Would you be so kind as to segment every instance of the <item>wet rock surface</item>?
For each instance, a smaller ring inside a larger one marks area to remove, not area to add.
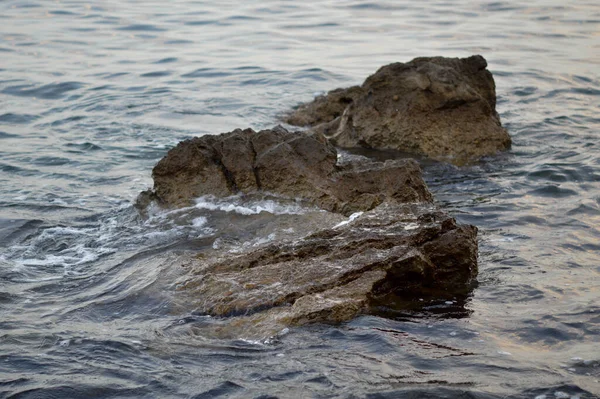
[[[360,86],[334,90],[298,108],[284,119],[287,123],[299,126],[311,126],[313,130],[324,134],[336,145],[343,147],[363,147],[379,149],[392,149],[421,155],[459,165],[472,162],[510,147],[511,138],[502,126],[496,110],[495,82],[484,58],[479,55],[466,58],[449,58],[439,57],[417,58],[407,63],[392,63],[381,68]]]
[[[470,281],[477,273],[477,231],[475,227],[458,225],[455,220],[437,208],[422,178],[418,164],[412,159],[397,159],[377,162],[365,157],[347,155],[339,158],[336,150],[319,132],[295,133],[278,127],[258,132],[248,129],[212,136],[204,136],[182,142],[165,156],[153,170],[154,190],[140,194],[138,206],[143,207],[154,201],[169,207],[189,205],[196,197],[207,195],[215,197],[273,195],[289,200],[301,200],[320,209],[315,217],[298,215],[291,230],[297,234],[242,248],[217,248],[190,258],[186,265],[186,275],[176,284],[186,307],[193,307],[197,314],[228,319],[239,327],[266,332],[289,325],[300,325],[313,322],[341,322],[381,306],[394,296],[423,296],[429,293],[440,297],[458,295],[468,291]]]
[[[280,126],[270,130],[255,132],[251,129],[239,130],[224,134],[203,136],[181,142],[162,159],[153,170],[154,191],[143,193],[138,200],[138,206],[144,208],[153,199],[168,207],[188,205],[194,198],[204,195],[226,196],[241,193],[245,194],[261,191],[304,200],[328,211],[349,215],[354,212],[370,210],[384,202],[398,203],[431,201],[431,195],[422,179],[419,165],[411,160],[394,160],[383,162],[355,162],[337,163],[337,151],[321,134],[290,132]]]
[[[420,296],[435,295],[439,297],[456,295],[467,292],[469,283],[477,273],[477,231],[475,227],[458,225],[456,221],[430,204],[385,204],[330,228],[323,228],[298,240],[287,240],[270,243],[240,254],[225,253],[214,256],[201,255],[190,261],[188,274],[177,286],[197,313],[220,317],[236,317],[239,323],[281,325],[300,325],[313,322],[338,322],[348,320],[361,313],[369,313],[389,295]]]

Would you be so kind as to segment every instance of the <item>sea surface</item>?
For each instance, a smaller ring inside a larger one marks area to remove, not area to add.
[[[144,1],[4,0],[0,2],[0,398],[8,398],[502,398],[598,398],[600,394],[600,3],[596,0],[443,1],[261,0],[211,2],[200,0]],[[257,129],[274,127],[285,111],[330,89],[358,84],[384,64],[432,55],[462,57],[476,54],[485,56],[497,83],[498,111],[514,142],[510,151],[463,168],[423,161],[424,173],[438,204],[460,221],[480,228],[480,272],[477,286],[466,302],[429,299],[415,309],[382,317],[364,316],[340,325],[314,325],[256,338],[239,332],[226,339],[203,333],[202,325],[214,324],[178,303],[173,285],[181,256],[227,243],[244,247],[274,239],[268,224],[291,214],[313,211],[271,200],[203,198],[194,209],[172,213],[156,210],[145,219],[131,206],[139,192],[152,186],[151,167],[181,139],[250,127]]]

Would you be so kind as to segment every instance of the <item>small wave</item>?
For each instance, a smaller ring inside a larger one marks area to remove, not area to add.
[[[145,31],[156,32],[165,31],[165,29],[151,24],[131,24],[133,25],[129,25],[117,28],[117,30],[126,31]]]
[[[273,214],[305,214],[308,208],[296,203],[286,203],[268,199],[254,200],[246,201],[240,196],[234,196],[223,198],[217,198],[213,196],[203,196],[195,200],[197,209],[204,209],[214,211],[232,212],[244,215],[256,215],[265,212]]]
[[[79,82],[61,82],[59,83],[55,83],[39,86],[37,87],[33,85],[20,85],[8,87],[2,90],[2,93],[22,97],[32,97],[51,100],[55,99],[59,99],[65,96],[69,92],[82,88],[84,85]]]

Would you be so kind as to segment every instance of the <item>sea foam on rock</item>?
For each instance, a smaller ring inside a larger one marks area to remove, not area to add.
[[[459,165],[472,162],[510,147],[511,138],[502,126],[496,108],[495,82],[492,75],[487,69],[487,62],[481,55],[464,58],[425,57],[417,58],[407,63],[394,63],[382,67],[374,74],[368,77],[361,86],[333,90],[309,103],[301,105],[284,119],[286,123],[298,126],[310,126],[314,130],[324,133],[334,144],[343,147],[362,147],[378,149],[390,149],[417,154]]]
[[[162,159],[153,170],[154,190],[140,194],[138,205],[141,209],[152,200],[165,207],[187,206],[197,197],[207,195],[219,197],[266,192],[294,199],[301,199],[328,212],[321,218],[322,224],[307,235],[277,239],[233,253],[218,249],[190,257],[186,274],[177,284],[183,302],[201,314],[230,318],[238,325],[266,325],[273,326],[298,325],[316,321],[345,321],[361,313],[372,312],[374,302],[380,306],[389,295],[406,294],[422,297],[424,293],[433,292],[447,296],[465,292],[477,271],[477,229],[473,226],[461,225],[434,205],[417,163],[411,159],[377,162],[361,157],[339,163],[335,148],[319,133],[290,132],[280,127],[258,132],[248,129],[212,136],[204,136],[181,142]],[[334,213],[351,216],[346,223],[326,223]],[[298,216],[298,228],[306,221]]]

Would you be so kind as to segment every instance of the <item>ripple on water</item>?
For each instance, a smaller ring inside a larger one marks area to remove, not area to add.
[[[50,100],[54,100],[64,98],[67,93],[81,88],[85,86],[83,83],[77,82],[62,82],[36,86],[32,84],[11,86],[4,88],[1,92],[5,94],[22,97],[32,97]]]
[[[8,133],[6,132],[0,131],[0,139],[4,139],[15,138],[21,137],[19,135],[15,134]]]
[[[154,32],[161,32],[166,30],[166,29],[158,27],[158,26],[151,24],[132,24],[130,25],[124,26],[117,28],[117,30],[126,31],[138,31],[143,32],[147,31]]]
[[[600,213],[598,142],[600,85],[594,53],[598,12],[594,2],[543,1],[543,5],[523,1],[404,3],[388,1],[316,2],[263,1],[234,8],[215,2],[181,0],[163,4],[128,0],[88,5],[27,0],[0,3],[1,38],[0,125],[0,215],[0,362],[5,379],[0,382],[0,397],[209,397],[219,395],[245,397],[394,397],[535,398],[591,398],[600,370],[594,344],[600,334],[597,290]],[[429,184],[440,204],[460,220],[480,226],[480,283],[471,298],[425,301],[425,309],[385,313],[385,317],[360,318],[348,324],[295,329],[284,337],[248,342],[209,339],[203,331],[226,323],[180,311],[172,301],[168,273],[181,272],[177,260],[160,255],[212,249],[241,250],[271,240],[273,218],[284,218],[291,229],[298,218],[310,217],[322,224],[324,215],[292,203],[245,202],[238,198],[216,201],[172,213],[159,211],[141,220],[129,203],[150,182],[151,167],[181,139],[245,127],[262,128],[277,124],[277,114],[332,88],[359,83],[380,65],[424,55],[462,56],[477,52],[486,56],[496,79],[499,113],[514,139],[512,151],[459,170],[439,165],[429,171]],[[515,346],[497,349],[494,339]]]
[[[26,114],[5,113],[5,114],[0,115],[0,124],[26,124],[34,121],[40,117],[36,115]]]

